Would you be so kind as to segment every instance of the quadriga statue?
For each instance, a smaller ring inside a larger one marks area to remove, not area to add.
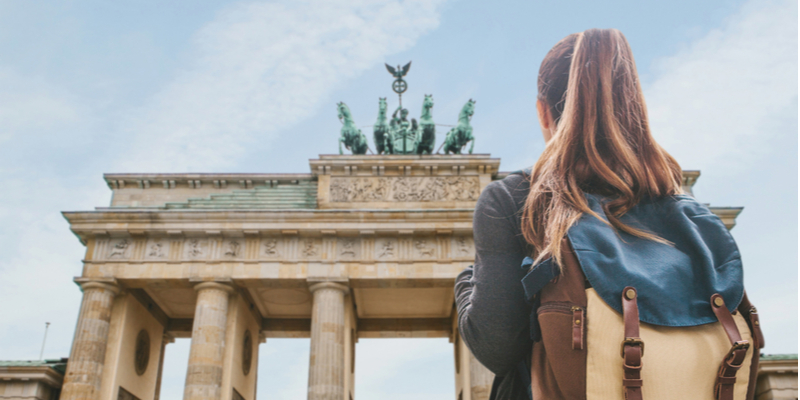
[[[366,154],[368,146],[366,136],[356,126],[348,106],[342,102],[337,103],[338,117],[343,124],[339,141],[339,149],[340,155],[343,154],[342,144],[354,154],[361,155]]]
[[[444,144],[444,150],[445,154],[461,154],[463,148],[468,142],[472,142],[469,150],[469,154],[472,154],[474,148],[475,140],[472,134],[472,128],[470,124],[471,117],[474,113],[474,106],[475,102],[471,98],[463,107],[459,114],[457,125],[447,133]]]
[[[415,144],[416,154],[433,154],[435,143],[436,138],[435,133],[435,124],[432,118],[432,114],[431,110],[434,105],[432,95],[425,95],[419,122],[420,132],[417,136]]]
[[[398,107],[398,108],[393,114],[390,124],[390,135],[392,146],[392,154],[414,154],[418,126],[416,120],[408,121],[408,109]]]
[[[384,153],[387,154],[393,154],[393,148],[392,150],[393,143],[388,122],[387,111],[388,108],[386,98],[379,98],[379,110],[377,120],[373,127],[374,142],[376,149],[375,153],[379,155]]]

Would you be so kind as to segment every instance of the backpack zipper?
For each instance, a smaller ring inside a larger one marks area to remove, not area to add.
[[[538,307],[537,312],[539,314],[553,312],[567,314],[572,314],[574,305],[570,303],[566,302],[553,302],[551,303],[546,303]]]

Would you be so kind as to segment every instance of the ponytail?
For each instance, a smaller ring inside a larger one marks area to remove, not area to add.
[[[546,57],[540,70],[539,83],[540,99],[546,102],[556,121],[555,132],[533,169],[530,178],[531,189],[523,210],[522,231],[525,238],[533,247],[537,263],[551,256],[561,266],[561,240],[584,212],[601,219],[588,205],[584,192],[600,194],[610,199],[603,206],[610,225],[619,230],[635,236],[665,243],[669,242],[653,234],[624,224],[619,219],[644,197],[681,194],[681,167],[653,138],[650,131],[645,103],[631,49],[622,33],[614,29],[593,29],[566,37]],[[549,82],[557,82],[563,74],[569,75],[563,94],[558,93],[558,85],[545,85]],[[571,54],[568,71],[562,58],[559,69],[558,57]],[[552,101],[560,96],[563,100],[563,113],[559,109]],[[575,43],[570,52],[569,43]]]

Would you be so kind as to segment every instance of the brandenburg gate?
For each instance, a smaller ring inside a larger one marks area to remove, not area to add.
[[[477,198],[485,185],[506,175],[498,172],[501,160],[482,154],[470,155],[392,155],[324,156],[310,160],[310,173],[286,174],[107,174],[104,178],[114,194],[109,208],[64,213],[73,232],[86,247],[83,271],[75,280],[84,294],[61,396],[62,400],[158,399],[165,346],[175,338],[191,338],[184,399],[256,400],[258,346],[269,338],[310,338],[308,399],[354,400],[355,345],[360,338],[448,337],[454,347],[456,400],[487,400],[493,375],[475,360],[458,336],[453,288],[456,275],[473,261],[472,217]],[[740,209],[712,209],[731,227]],[[686,172],[684,179],[689,190],[699,172]]]

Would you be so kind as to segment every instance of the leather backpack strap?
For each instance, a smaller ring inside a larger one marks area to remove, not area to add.
[[[761,329],[758,313],[756,307],[750,302],[745,291],[739,309],[743,315],[748,317],[753,335],[753,344],[756,348],[763,349],[765,344],[763,333]]]
[[[622,295],[622,302],[625,338],[622,343],[622,347],[621,351],[623,360],[623,368],[624,372],[623,385],[626,400],[642,400],[642,386],[643,382],[641,378],[642,359],[644,351],[644,344],[639,335],[639,314],[637,300],[637,293],[635,288],[629,286],[624,289]]]
[[[731,313],[725,305],[724,299],[718,294],[714,294],[711,298],[711,304],[713,311],[726,333],[730,341],[732,346],[730,350],[723,360],[719,368],[714,390],[715,398],[719,400],[733,400],[734,392],[734,387],[736,380],[736,374],[741,367],[745,359],[747,351],[750,345],[748,341],[742,340],[741,335]]]
[[[752,334],[752,341],[751,346],[755,349],[762,349],[764,346],[764,339],[760,324],[756,307],[750,302],[745,292],[738,308],[741,314],[749,319],[750,327]],[[755,399],[755,394],[759,365],[760,351],[754,350],[751,358],[748,388],[746,399]]]

